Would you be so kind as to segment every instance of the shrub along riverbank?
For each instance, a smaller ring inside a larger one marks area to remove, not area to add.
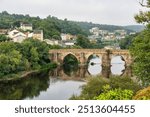
[[[126,77],[115,76],[110,78],[110,79],[101,78],[97,76],[98,77],[95,77],[89,78],[87,84],[86,84],[82,87],[82,91],[80,95],[78,96],[73,95],[70,99],[73,100],[123,100],[140,99],[150,99],[150,92],[149,88],[143,89],[145,87],[142,87],[139,83],[134,81],[130,78]]]
[[[11,77],[21,75],[34,71],[39,71],[39,70],[55,68],[57,66],[56,64],[51,62],[49,58],[49,54],[48,53],[49,49],[54,48],[58,48],[56,47],[50,46],[43,42],[36,40],[32,39],[28,39],[23,42],[23,43],[5,42],[1,42],[0,45],[0,79],[10,78],[11,75]]]

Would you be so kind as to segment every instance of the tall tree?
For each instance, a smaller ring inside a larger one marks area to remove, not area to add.
[[[133,42],[131,47],[130,48],[131,54],[133,55],[134,59],[134,66],[133,64],[134,68],[135,74],[142,80],[144,85],[150,85],[150,11],[142,12],[141,10],[139,14],[135,16],[135,18],[138,23],[142,23],[146,24],[147,28],[136,37]],[[150,0],[147,0],[147,4],[143,6],[149,8],[150,6]]]
[[[138,23],[142,23],[148,25],[146,26],[150,27],[150,11],[145,11],[147,12],[140,11],[140,13],[139,14],[135,16],[135,18]],[[150,0],[147,0],[146,4],[144,4],[143,0],[141,0],[143,1],[139,3],[144,7],[149,8],[150,8]]]

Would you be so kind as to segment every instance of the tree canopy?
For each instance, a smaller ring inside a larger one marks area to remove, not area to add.
[[[40,29],[44,31],[44,38],[52,38],[56,37],[56,39],[60,38],[60,33],[69,33],[73,35],[81,34],[86,35],[87,35],[88,32],[84,31],[80,26],[75,23],[71,21],[66,20],[62,20],[52,16],[48,16],[47,18],[42,19],[38,17],[32,17],[28,15],[9,14],[8,12],[4,11],[1,13],[0,14],[0,28],[2,29],[6,29],[18,27],[20,26],[20,22],[23,22],[32,23],[33,27],[33,29]]]
[[[147,28],[142,32],[134,39],[132,44],[130,48],[131,54],[133,55],[134,59],[134,69],[135,73],[141,81],[142,81],[143,85],[149,85],[150,83],[150,11],[142,12],[142,11],[137,15],[136,14],[135,18],[138,23],[143,23],[147,25]],[[149,9],[150,1],[150,0],[147,0],[147,5],[146,5]]]
[[[37,69],[41,69],[46,66],[49,66],[51,63],[48,52],[50,48],[55,48],[55,47],[47,45],[45,42],[43,42],[36,40],[32,39],[28,39],[21,43],[7,42],[1,42],[0,45],[0,78],[1,78],[6,75],[10,74],[14,74],[19,72],[21,71],[25,71]]]

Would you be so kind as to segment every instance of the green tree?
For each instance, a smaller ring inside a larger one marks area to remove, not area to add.
[[[131,54],[133,55],[134,59],[134,69],[135,73],[138,77],[141,81],[142,79],[143,85],[149,85],[150,83],[150,11],[142,12],[141,10],[140,14],[135,16],[136,21],[139,23],[143,23],[147,25],[147,29],[142,32],[135,38],[131,47],[130,48]],[[147,5],[144,5],[149,8],[150,6],[150,0],[147,0]]]
[[[133,66],[135,74],[142,80],[144,85],[149,85],[150,83],[150,31],[149,29],[144,31],[135,38],[131,47],[130,50],[134,58],[134,62]]]
[[[1,42],[0,45],[0,78],[4,78],[2,77],[10,74],[14,74],[19,72],[24,71],[35,69],[47,68],[49,68],[47,69],[56,67],[56,65],[51,63],[49,58],[49,54],[48,53],[50,48],[57,48],[59,47],[55,47],[47,45],[47,43],[32,39],[28,39],[21,43],[5,42]]]
[[[76,46],[77,45],[83,48],[92,48],[92,44],[90,42],[88,38],[82,35],[78,35],[76,42]]]
[[[140,13],[139,14],[135,16],[136,21],[139,23],[147,24],[147,25],[150,29],[150,11],[145,11],[147,12],[140,11]],[[140,4],[144,7],[150,8],[150,0],[147,0],[147,3],[145,5],[142,3]]]
[[[31,54],[30,58],[31,62],[30,60],[31,64],[31,67],[34,69],[39,69],[40,67],[40,65],[38,63],[39,59],[39,55],[37,51],[37,48],[33,47],[32,47],[30,51],[30,56]]]
[[[138,35],[136,34],[134,35],[130,35],[121,40],[120,40],[119,44],[121,49],[129,49],[130,45],[131,46],[133,39]]]
[[[0,42],[3,42],[11,40],[9,39],[11,38],[9,38],[2,34],[0,34]]]

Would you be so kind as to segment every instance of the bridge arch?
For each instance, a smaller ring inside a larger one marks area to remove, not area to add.
[[[96,56],[99,60],[98,63],[102,63],[102,56],[97,54],[90,54],[92,55],[88,55],[87,62],[88,64],[89,61],[95,57],[96,59]]]
[[[126,62],[126,61],[124,56],[122,55],[111,55],[110,59],[111,65],[113,63],[115,58],[120,57],[120,58],[124,63],[125,66]]]
[[[73,53],[69,52],[71,53],[67,53],[63,55],[61,59],[62,59],[62,62],[64,62],[64,59],[69,56],[70,56],[74,57],[79,63],[79,58]]]
[[[90,56],[94,54],[100,56],[98,57],[102,57],[102,66],[110,66],[110,62],[113,54],[113,56],[121,56],[122,56],[122,57],[124,60],[126,64],[126,66],[130,66],[132,62],[132,59],[130,54],[128,50],[113,50],[97,49],[53,49],[55,50],[50,50],[49,53],[54,56],[52,56],[52,60],[58,63],[62,63],[64,58],[69,54],[71,54],[75,56],[80,64],[83,65],[85,65],[86,64],[89,57]]]

